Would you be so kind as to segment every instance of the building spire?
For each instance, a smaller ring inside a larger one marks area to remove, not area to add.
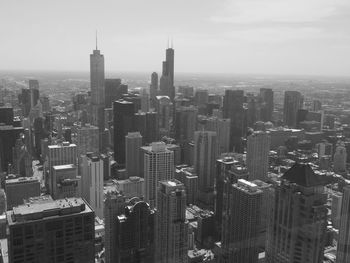
[[[169,39],[169,35],[168,37],[167,42],[167,48],[169,48],[169,43],[170,43]]]
[[[171,47],[173,50],[173,36],[171,39]]]
[[[97,29],[96,32],[96,36],[95,36],[96,38],[95,42],[96,40],[96,50],[98,50],[97,39]]]

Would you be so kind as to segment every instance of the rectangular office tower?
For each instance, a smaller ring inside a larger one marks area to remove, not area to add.
[[[275,187],[275,196],[271,211],[267,229],[266,258],[266,263],[290,263],[288,262],[301,263],[309,262],[312,263],[319,263],[323,262],[324,252],[324,247],[326,238],[327,216],[327,194],[324,187],[327,183],[326,179],[322,175],[314,173],[310,165],[296,163],[282,176],[280,184]]]
[[[151,146],[146,146],[141,148],[144,154],[144,175],[145,183],[146,201],[150,204],[151,208],[155,207],[157,203],[157,192],[158,182],[165,180],[170,180],[174,178],[174,169],[175,171],[174,162],[174,152],[168,149],[167,148],[165,143],[161,142],[156,142],[151,144]]]
[[[228,184],[225,188],[225,196],[223,212],[222,233],[222,247],[223,251],[221,263],[229,263],[233,262],[238,263],[258,263],[258,241],[260,220],[262,197],[263,193],[256,184],[240,178],[236,184]]]
[[[338,240],[337,249],[336,263],[345,263],[350,262],[350,186],[348,185],[344,187],[343,193],[342,204],[340,220],[339,236]],[[333,214],[333,209],[332,212]]]
[[[302,108],[303,103],[303,99],[301,93],[297,91],[285,91],[284,98],[284,99],[283,120],[285,125],[286,125],[290,128],[296,128],[297,122],[297,114],[298,110]]]
[[[195,171],[198,177],[199,182],[199,197],[200,201],[208,205],[213,203],[214,182],[215,176],[215,165],[218,152],[217,137],[216,132],[208,131],[196,131],[194,138],[194,163]]]
[[[147,203],[138,199],[133,199],[126,205],[124,214],[118,216],[117,223],[117,245],[116,249],[118,259],[114,262],[121,263],[136,263],[140,262],[147,263],[154,263],[155,245],[155,238],[156,214],[155,210],[151,209]]]
[[[48,196],[31,200],[26,204],[18,206],[7,212],[8,225],[9,229],[8,246],[9,263],[22,262],[79,262],[94,263],[94,211],[80,198],[59,199],[54,201]]]
[[[159,182],[157,210],[157,240],[156,255],[157,257],[155,262],[170,263],[176,262],[177,263],[183,263],[187,262],[188,236],[188,222],[185,215],[186,211],[186,193],[184,185],[179,181],[174,179],[172,180]]]
[[[68,142],[63,142],[56,145],[49,145],[48,148],[48,160],[45,164],[45,170],[48,170],[48,176],[45,180],[46,187],[47,187],[50,193],[52,193],[54,188],[54,184],[56,183],[53,179],[54,168],[52,167],[59,165],[65,165],[70,164],[77,165],[77,147],[75,144],[71,144]]]
[[[125,165],[125,136],[130,132],[135,131],[134,128],[135,127],[134,120],[135,120],[134,115],[135,111],[134,110],[134,103],[128,101],[122,100],[117,101],[113,102],[113,109],[114,143],[114,158],[117,163],[121,165]]]
[[[268,88],[260,88],[260,96],[262,100],[263,103],[261,111],[261,117],[262,121],[266,122],[268,121],[272,121],[272,116],[274,108],[274,94],[272,89]]]
[[[269,133],[261,131],[257,131],[252,134],[248,136],[247,141],[247,166],[249,174],[249,180],[253,180],[258,179],[266,182],[269,166],[269,157],[270,145],[271,139]]]
[[[245,135],[246,129],[246,125],[244,119],[244,111],[243,107],[244,97],[244,90],[225,90],[225,94],[223,102],[223,117],[231,120],[230,141],[230,150],[234,149],[237,152],[242,152],[242,146],[241,137]]]
[[[141,153],[142,141],[143,137],[141,136],[140,132],[130,132],[125,136],[126,156],[126,172],[128,177],[133,176],[143,176],[143,174],[141,170]]]
[[[91,153],[86,155],[82,156],[81,169],[82,173],[81,178],[81,192],[82,196],[91,206],[95,212],[96,216],[103,219],[103,205],[104,197],[103,178],[104,170],[103,172],[104,165],[103,161],[98,154]]]

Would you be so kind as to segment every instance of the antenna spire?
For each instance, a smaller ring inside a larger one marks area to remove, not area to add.
[[[97,42],[98,44],[97,39],[97,29],[96,32],[96,41],[95,39],[96,43],[96,50],[98,50],[98,47]]]
[[[171,39],[171,47],[173,50],[173,36]]]

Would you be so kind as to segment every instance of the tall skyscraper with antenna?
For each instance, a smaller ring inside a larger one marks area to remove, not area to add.
[[[105,94],[104,92],[105,86],[104,59],[104,57],[98,49],[97,44],[97,32],[96,35],[96,47],[94,51],[93,49],[93,54],[90,54],[90,75],[91,95],[92,117],[92,123],[99,127],[100,131],[103,131],[104,127],[104,116]]]
[[[173,101],[175,97],[174,76],[174,54],[173,43],[171,40],[171,45],[169,45],[169,40],[168,42],[168,47],[166,50],[166,59],[163,63],[162,75],[160,79],[160,89],[161,95],[169,96],[169,98]]]

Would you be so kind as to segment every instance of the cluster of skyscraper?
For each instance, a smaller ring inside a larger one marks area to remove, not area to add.
[[[207,89],[179,86],[176,93],[174,81],[174,48],[167,48],[160,79],[156,72],[152,72],[150,87],[130,90],[120,79],[105,79],[104,57],[97,46],[90,56],[90,92],[75,94],[69,109],[63,112],[51,109],[46,96],[39,97],[39,81],[29,80],[29,89],[21,89],[17,105],[0,107],[0,166],[2,173],[0,199],[0,243],[2,253],[8,241],[8,262],[148,262],[171,263],[196,262],[245,263],[324,262],[326,247],[332,247],[333,241],[337,240],[337,262],[349,262],[350,225],[349,218],[350,189],[347,185],[347,149],[345,142],[331,141],[334,120],[321,109],[320,102],[314,101],[312,108],[306,109],[303,96],[297,91],[285,91],[283,109],[275,106],[273,89],[261,88],[259,94],[246,93],[242,90],[227,89],[224,94],[210,94]],[[332,209],[329,208],[329,195],[332,195]],[[332,237],[335,228],[339,230],[339,235]]]

